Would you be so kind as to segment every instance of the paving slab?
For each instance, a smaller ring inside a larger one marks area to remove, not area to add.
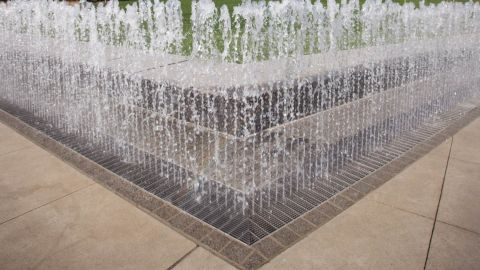
[[[455,135],[454,140],[452,146],[452,151],[451,156],[454,158],[471,162],[480,163],[480,119],[477,119],[470,124]]]
[[[0,155],[1,155],[12,152],[18,150],[23,149],[34,146],[34,144],[23,137],[18,135],[17,133],[8,127],[1,123],[0,124]]]
[[[200,270],[233,270],[237,269],[223,260],[203,248],[199,247],[194,251],[173,268],[173,270],[193,270],[191,269]]]
[[[426,266],[426,270],[455,270],[459,269],[466,270],[474,270],[479,269],[480,263],[480,235],[441,222],[437,222],[435,228],[430,249],[429,257]]]
[[[480,118],[477,119],[473,121],[468,125],[463,128],[455,135],[456,137],[461,136],[473,136],[477,137],[480,136]]]
[[[149,224],[150,217],[114,195],[95,184],[89,183],[39,208],[4,223],[0,228],[0,242],[9,248],[0,248],[0,262],[7,262],[7,269],[14,268],[65,269],[73,265],[79,269],[132,268],[167,268],[180,260],[176,267],[184,266],[188,269],[223,269],[231,266],[159,223]],[[399,185],[390,187],[386,184],[380,187],[378,198],[371,194],[339,216],[273,260],[266,268],[309,269],[327,268],[376,269],[407,269],[423,267],[427,253],[431,230],[433,224],[432,215],[438,202],[440,190],[450,148],[448,141],[414,164],[393,181]],[[269,252],[253,253],[234,241],[217,248],[220,253],[248,269],[266,261]],[[288,225],[273,235],[274,243],[288,245],[297,241],[313,229],[313,223],[322,223],[322,219],[309,219],[305,217],[299,227]],[[6,172],[15,164],[32,164],[22,159],[22,154],[39,151],[48,154],[42,150],[26,148],[3,154],[7,156],[18,154],[18,158],[8,158],[5,162]],[[169,221],[174,228],[182,229],[190,218],[178,215]],[[45,169],[42,156],[27,154],[39,162],[38,167],[46,171],[58,171],[55,167]],[[345,199],[331,201],[337,206],[345,208],[353,203]],[[26,169],[22,168],[6,176],[22,175]],[[36,175],[45,173],[34,170],[28,179],[36,179]],[[122,202],[110,202],[110,195]],[[156,224],[163,226],[160,233],[156,231]],[[36,182],[25,182],[29,189]],[[463,170],[471,177],[475,172]],[[391,175],[389,171],[376,176]],[[374,186],[383,184],[389,177]],[[471,135],[460,135],[472,139]],[[18,184],[24,181],[11,181]],[[365,182],[372,185],[378,182]],[[404,209],[398,206],[405,203]],[[341,194],[337,198],[345,198]],[[226,249],[233,246],[238,248]]]
[[[452,138],[450,137],[440,142],[440,144],[439,145],[429,152],[426,156],[435,155],[443,157],[448,156],[450,153],[451,148],[452,144]]]
[[[451,142],[451,138],[437,147],[425,156],[408,167],[396,176],[387,182],[380,188],[372,192],[367,198],[401,209],[409,211],[433,219],[435,216],[441,191],[443,179],[447,164]]]
[[[6,154],[0,155],[0,224],[10,219],[20,215],[89,185],[95,183],[84,175],[44,150],[32,144],[32,146],[25,148]],[[20,141],[25,140],[19,135],[15,133],[8,138],[12,141]],[[6,134],[1,129],[0,134]]]
[[[394,269],[419,269],[423,267],[430,237],[433,221],[429,219],[378,203],[369,199],[363,199],[298,243],[285,251],[262,268],[263,270],[272,269]]]
[[[480,166],[478,163],[462,161],[451,157],[446,175],[445,184],[439,209],[438,220],[473,231],[480,233]],[[455,136],[453,141],[457,140],[457,136]],[[480,147],[475,149],[478,153]]]
[[[119,197],[97,184],[93,184],[60,200],[56,201],[4,224],[0,226],[0,261],[3,269],[139,269],[166,269],[177,261],[194,248],[195,244]]]

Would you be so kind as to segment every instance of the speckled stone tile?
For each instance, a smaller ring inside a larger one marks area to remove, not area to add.
[[[285,227],[273,233],[273,237],[284,246],[288,246],[292,244],[299,239],[299,236],[293,232],[293,231],[288,228]]]
[[[266,237],[253,245],[254,248],[260,252],[264,256],[269,259],[274,257],[278,254],[283,250],[283,248],[277,241],[272,238],[274,237]]]
[[[341,195],[345,197],[354,202],[355,202],[364,197],[364,194],[361,192],[353,188],[348,188],[342,192],[341,191]]]
[[[390,179],[384,178],[380,178],[382,177],[377,175],[371,174],[373,175],[370,175],[361,180],[361,181],[374,187],[378,187],[382,185]]]
[[[242,266],[246,269],[256,269],[265,263],[266,263],[266,259],[258,253],[257,252],[253,252],[242,264]]]
[[[307,238],[319,227],[330,221],[344,210],[348,209],[367,194],[379,187],[433,149],[436,145],[440,144],[460,129],[467,123],[480,115],[480,109],[472,113],[468,113],[465,118],[450,126],[425,142],[417,145],[409,151],[373,172],[368,168],[357,177],[365,175],[367,171],[372,173],[368,175],[316,207],[304,213],[298,218],[270,234],[253,245],[249,246],[240,242],[229,235],[223,233],[209,225],[187,214],[152,194],[147,192],[90,160],[58,143],[51,138],[13,117],[0,111],[0,119],[7,119],[9,124],[47,149],[73,165],[133,203],[143,210],[150,213],[163,222],[181,232],[218,256],[242,269],[256,269],[301,239]],[[356,173],[343,175],[345,182]],[[376,160],[375,156],[372,160]]]
[[[346,198],[339,194],[330,199],[330,202],[334,204],[341,209],[346,209],[352,205],[353,205],[354,202]]]
[[[333,218],[329,216],[328,216],[322,212],[320,208],[316,208],[312,210],[305,215],[305,219],[314,224],[318,226],[320,226],[326,223]]]
[[[318,208],[322,213],[330,217],[334,217],[338,215],[342,210],[332,204],[328,202],[324,202],[326,203],[321,204]]]
[[[201,242],[213,250],[218,252],[224,248],[231,240],[222,233],[216,230],[214,230],[204,238],[203,238]]]
[[[365,195],[374,190],[374,187],[361,181],[359,181],[354,184],[350,187],[360,192]]]
[[[192,224],[185,229],[184,228],[185,233],[186,233],[192,237],[197,240],[201,240],[201,239],[206,237],[213,229],[212,230],[211,226],[207,225],[202,222],[198,221],[194,221]]]
[[[288,225],[288,228],[292,230],[295,233],[300,236],[304,236],[315,229],[315,227],[309,222],[301,218],[298,218]]]
[[[231,241],[221,252],[225,257],[238,264],[241,265],[242,263],[245,259],[252,251],[252,249],[243,244],[241,244],[235,241]]]
[[[179,213],[169,220],[169,223],[176,228],[182,230],[184,230],[195,221],[195,219],[186,213],[181,212]]]
[[[163,206],[163,202],[159,199],[153,195],[145,192],[138,192],[132,197],[132,201],[138,204],[147,210],[152,211],[159,208],[159,207]]]
[[[179,210],[169,205],[166,205],[165,203],[165,205],[155,210],[153,213],[154,214],[160,218],[164,220],[167,220],[179,213]]]

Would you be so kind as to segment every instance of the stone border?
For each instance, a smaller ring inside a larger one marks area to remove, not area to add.
[[[0,109],[0,121],[14,129],[35,143],[81,171],[102,185],[158,220],[239,269],[257,269],[297,242],[306,237],[310,233],[329,221],[369,193],[382,185],[411,164],[428,153],[441,143],[456,133],[462,128],[480,116],[480,106],[466,112],[458,121],[451,124],[425,141],[417,145],[402,155],[311,210],[305,213],[282,228],[263,238],[251,246],[245,244],[181,210],[158,197],[144,190],[51,138],[44,133],[28,125],[18,118]]]

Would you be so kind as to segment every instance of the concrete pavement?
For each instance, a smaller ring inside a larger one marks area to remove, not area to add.
[[[235,269],[234,267],[207,251],[106,189],[4,125],[0,123],[0,269]],[[332,220],[266,264],[260,269],[478,269],[480,261],[480,119],[477,119],[438,147]]]

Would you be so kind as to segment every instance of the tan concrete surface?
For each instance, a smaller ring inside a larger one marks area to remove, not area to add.
[[[457,133],[454,137],[455,138],[452,145],[452,150],[451,157],[462,160],[471,162],[480,163],[480,119],[477,119]]]
[[[406,269],[419,269],[423,267],[430,237],[433,221],[429,219],[384,205],[374,201],[363,199],[295,245],[284,252],[262,268],[263,270],[294,269]]]
[[[442,142],[442,143],[428,153],[427,155],[435,155],[444,157],[449,155],[450,153],[451,148],[452,144],[452,137],[450,137]]]
[[[433,236],[428,261],[426,267],[427,270],[478,270],[480,267],[480,235],[440,222],[437,222]]]
[[[4,222],[8,220],[52,201],[60,198],[70,193],[93,183],[93,181],[55,157],[36,146],[31,147],[0,155],[0,223]]]
[[[23,137],[18,135],[15,131],[6,126],[2,123],[0,123],[0,155],[3,154],[9,153],[20,149],[23,149],[34,146],[34,144]]]
[[[195,244],[133,206],[129,203],[97,184],[93,184],[60,200],[56,201],[4,224],[0,226],[0,260],[3,270],[12,269],[161,269],[166,269],[195,247]]]
[[[205,249],[200,247],[196,249],[177,265],[172,270],[235,270],[236,268],[226,262],[218,257],[214,255]]]
[[[467,230],[478,231],[480,214],[480,166],[475,164],[480,156],[480,119],[467,126],[451,140],[447,141],[416,162],[385,184],[334,219],[265,265],[263,269],[422,269],[426,263],[428,269],[478,269],[480,255],[479,234]],[[450,226],[438,221],[432,237],[433,224],[440,199],[438,220],[447,220],[459,227]],[[443,193],[442,184],[446,172]],[[452,152],[449,160],[450,144]],[[430,237],[433,243],[429,246]],[[456,158],[452,157],[455,151]]]
[[[0,124],[0,247],[0,269],[167,269],[173,265],[173,269],[234,269],[231,265],[193,243],[86,177],[26,140],[8,128]],[[480,254],[480,212],[480,118],[454,136],[453,141],[447,141],[344,212],[266,264],[261,269],[422,269],[426,263],[428,269],[478,269]]]
[[[473,231],[480,233],[480,164],[471,162],[468,162],[451,158],[449,162],[442,198],[439,209],[438,220]]]
[[[367,198],[401,209],[427,217],[434,219],[436,213],[443,180],[451,143],[451,138],[433,150],[425,156],[407,168],[392,179],[387,182],[378,189],[372,192]]]
[[[2,124],[0,124],[0,270],[13,269],[167,269],[194,248],[195,244],[111,192],[100,186],[84,175]]]

